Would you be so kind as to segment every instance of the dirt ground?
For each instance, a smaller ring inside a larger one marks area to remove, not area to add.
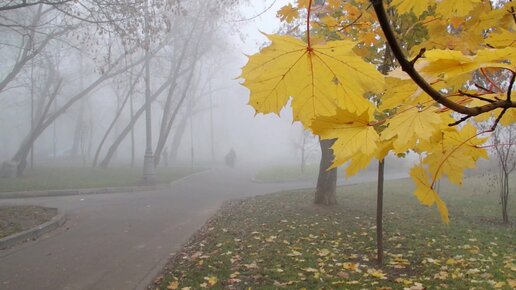
[[[0,206],[0,238],[2,238],[35,227],[48,221],[57,215],[57,209],[37,206]]]

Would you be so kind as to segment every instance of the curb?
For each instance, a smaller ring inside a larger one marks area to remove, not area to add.
[[[78,195],[99,194],[129,192],[152,191],[165,186],[166,185],[157,185],[155,186],[141,186],[119,187],[98,188],[94,188],[59,190],[37,191],[11,192],[6,192],[0,193],[0,199],[21,198],[44,197],[67,196]]]
[[[212,169],[205,169],[180,178],[169,183],[147,186],[124,186],[118,187],[96,188],[72,189],[55,190],[37,191],[9,192],[0,192],[0,199],[34,198],[35,197],[56,197],[63,196],[86,195],[100,194],[117,193],[138,192],[153,191],[161,189],[167,189],[170,185],[187,179],[198,174],[204,173]]]
[[[0,239],[0,250],[9,248],[19,243],[23,242],[27,240],[32,240],[36,239],[44,234],[49,232],[59,227],[64,224],[66,220],[64,213],[58,212],[59,213],[49,221],[40,225],[25,231],[14,234]]]

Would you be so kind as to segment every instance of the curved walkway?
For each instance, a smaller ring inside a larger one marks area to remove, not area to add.
[[[0,200],[0,205],[31,204],[57,208],[66,214],[67,221],[64,226],[36,240],[5,250],[0,250],[0,289],[143,289],[154,277],[162,267],[170,255],[175,251],[213,215],[224,201],[235,198],[239,198],[283,190],[313,186],[313,182],[302,182],[267,184],[251,182],[252,173],[240,170],[218,169],[200,173],[172,184],[169,189],[161,189],[157,191],[52,197],[48,197]]]

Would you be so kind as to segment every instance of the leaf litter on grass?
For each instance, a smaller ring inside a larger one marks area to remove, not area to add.
[[[353,187],[346,187],[343,193],[339,193],[339,205],[331,208],[322,208],[311,204],[311,192],[301,191],[273,194],[233,202],[226,206],[205,226],[204,230],[177,255],[157,284],[159,290],[171,285],[180,289],[275,289],[279,288],[308,289],[513,289],[516,277],[516,262],[513,228],[483,225],[464,219],[444,226],[430,209],[421,209],[414,200],[408,203],[409,195],[393,194],[386,203],[385,230],[385,262],[382,268],[375,263],[375,236],[374,203],[369,203],[369,198],[375,196],[364,194],[354,196]],[[451,202],[451,208],[458,205]]]

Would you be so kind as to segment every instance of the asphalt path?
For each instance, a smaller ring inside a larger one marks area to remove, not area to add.
[[[169,258],[216,212],[224,201],[285,190],[314,187],[314,181],[270,183],[252,182],[252,172],[238,169],[213,169],[198,173],[173,183],[170,187],[150,192],[139,192],[53,197],[48,197],[0,200],[0,205],[30,204],[56,208],[65,213],[67,221],[62,227],[34,241],[30,241],[6,250],[0,250],[0,289],[46,290],[69,289],[144,289],[161,269]],[[374,180],[373,175],[356,181],[361,182]]]

